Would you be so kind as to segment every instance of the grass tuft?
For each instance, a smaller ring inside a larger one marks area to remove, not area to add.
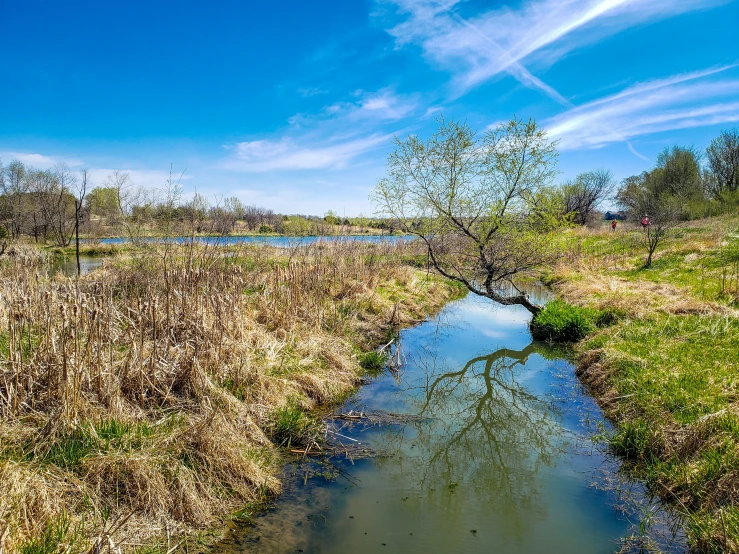
[[[272,437],[277,445],[287,447],[303,445],[311,434],[310,432],[316,425],[316,421],[308,415],[298,406],[293,404],[275,410],[273,418]]]
[[[633,461],[652,460],[657,458],[658,449],[658,437],[656,431],[648,423],[640,419],[623,422],[609,440],[611,447],[616,454],[624,457],[628,460]]]
[[[548,304],[533,318],[530,326],[532,335],[535,339],[553,342],[576,342],[582,339],[595,329],[594,314],[592,310],[572,305],[560,300],[554,300]]]
[[[387,354],[374,351],[369,351],[360,355],[360,366],[369,376],[377,376],[383,372],[388,362],[388,356]]]
[[[69,518],[66,513],[62,513],[61,515],[47,522],[38,535],[19,545],[18,551],[22,554],[55,554],[62,552],[78,545],[82,538],[80,533],[80,529],[73,527]]]

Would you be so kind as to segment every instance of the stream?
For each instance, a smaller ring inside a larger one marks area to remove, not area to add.
[[[308,458],[286,464],[283,493],[248,525],[236,525],[215,549],[219,554],[310,552],[331,553],[543,553],[591,553],[660,551],[681,553],[687,550],[679,519],[646,495],[642,484],[619,474],[620,462],[609,454],[596,436],[611,431],[597,406],[578,381],[567,350],[532,340],[528,329],[529,313],[521,307],[503,307],[472,294],[448,304],[437,316],[402,332],[393,354],[402,364],[397,372],[387,370],[366,385],[339,410],[344,413],[401,415],[380,425],[373,420],[335,420],[328,426],[335,444],[349,445],[348,455],[319,460]],[[49,271],[76,275],[76,259],[70,257],[54,261]],[[82,274],[100,267],[103,258],[81,257]],[[546,291],[531,290],[532,299],[542,304]],[[355,456],[364,446],[373,455]]]
[[[338,458],[324,464],[309,460],[287,464],[283,494],[249,525],[236,526],[215,551],[225,554],[256,552],[387,553],[517,552],[606,553],[620,551],[624,536],[637,536],[623,551],[638,551],[650,540],[664,551],[685,551],[684,537],[669,531],[675,519],[646,497],[642,485],[617,476],[619,465],[593,437],[609,428],[596,404],[579,383],[566,353],[532,340],[528,328],[529,313],[519,307],[501,307],[485,299],[470,295],[446,306],[438,316],[401,333],[399,358],[404,362],[398,373],[386,372],[361,389],[343,408],[342,412],[390,412],[412,416],[407,422],[385,425],[337,422],[333,428],[339,441],[356,446],[358,441],[378,454],[364,459]]]

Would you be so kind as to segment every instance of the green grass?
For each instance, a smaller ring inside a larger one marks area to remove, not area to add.
[[[610,438],[610,443],[611,447],[615,453],[624,457],[628,460],[652,460],[656,459],[659,440],[655,429],[642,419],[637,419],[632,421],[626,421],[621,424],[616,431]]]
[[[87,257],[113,257],[125,252],[133,252],[137,249],[128,243],[118,244],[100,244],[80,242],[80,255]],[[73,240],[69,247],[61,247],[52,245],[44,247],[46,251],[56,256],[63,257],[74,257],[76,254],[76,248]]]
[[[716,231],[708,224],[674,229],[658,248],[651,266],[644,269],[643,264],[646,253],[642,244],[640,231],[631,231],[612,235],[607,233],[579,236],[565,236],[562,241],[564,246],[587,256],[601,266],[601,272],[635,281],[641,280],[672,285],[685,289],[693,296],[700,299],[734,303],[739,289],[739,233],[734,219],[725,219],[720,231]],[[717,232],[721,239],[714,239]],[[617,268],[612,267],[615,258]]]
[[[686,513],[691,544],[700,545],[700,551],[713,552],[726,551],[726,540],[739,540],[739,528],[732,519],[727,525],[728,539],[723,534],[725,529],[716,525],[716,510],[734,510],[738,499],[720,496],[731,485],[724,482],[727,477],[739,473],[739,416],[729,410],[739,399],[739,320],[725,315],[678,315],[656,314],[646,319],[622,321],[589,337],[578,346],[579,350],[602,349],[602,361],[611,370],[610,383],[620,401],[615,411],[618,426],[609,440],[613,452],[624,457],[658,494],[672,500],[680,498],[679,508]]]
[[[0,359],[8,359],[9,355],[9,338],[7,334],[0,333]]]
[[[683,424],[693,423],[699,418],[727,407],[730,403],[739,399],[739,321],[732,317],[721,315],[672,315],[660,314],[644,320],[629,320],[616,327],[605,330],[584,343],[580,349],[604,348],[611,367],[615,369],[612,381],[620,395],[629,395],[629,405],[642,413]]]
[[[701,512],[688,519],[687,525],[690,536],[695,537],[694,544],[699,551],[714,554],[721,554],[725,552],[723,544],[717,544],[713,537],[717,536],[726,538],[724,542],[728,543],[732,542],[736,551],[736,539],[739,535],[739,507],[729,506],[718,511],[709,513]]]
[[[380,353],[376,351],[370,351],[359,355],[360,365],[365,372],[369,375],[376,376],[383,372],[388,360],[388,355],[384,353]]]
[[[631,280],[644,280],[656,283],[665,283],[688,289],[693,296],[705,300],[721,300],[721,294],[726,284],[722,278],[725,270],[729,274],[736,271],[732,264],[736,262],[727,261],[724,248],[718,248],[710,251],[699,252],[688,250],[680,250],[666,253],[654,260],[651,267],[615,272],[613,274]]]
[[[90,434],[83,431],[76,431],[57,440],[44,452],[40,456],[29,452],[26,456],[26,460],[35,460],[45,464],[50,464],[58,467],[67,468],[72,468],[78,466],[84,458],[92,454],[96,449],[96,443]]]
[[[292,446],[301,445],[309,433],[310,429],[314,427],[316,423],[314,418],[309,415],[302,409],[294,403],[291,403],[286,406],[278,409],[273,413],[272,436],[274,442],[279,446],[289,448]]]
[[[24,460],[71,469],[79,467],[85,458],[93,455],[114,452],[131,452],[142,449],[147,441],[156,434],[154,427],[145,422],[134,423],[122,422],[111,418],[93,422],[84,422],[77,429],[59,437],[46,448],[35,448],[35,443],[28,443],[19,454],[11,457],[19,457]],[[171,431],[171,425],[163,425],[160,431]]]
[[[646,282],[674,287],[692,307],[699,307],[705,314],[672,310],[668,302],[645,312],[646,303],[622,313],[595,313],[587,307],[578,311],[561,304],[539,315],[551,335],[562,330],[565,336],[582,335],[590,322],[590,331],[576,346],[583,364],[591,364],[583,374],[605,401],[604,407],[617,426],[608,441],[612,451],[625,459],[630,469],[643,478],[653,492],[672,502],[685,517],[690,546],[699,552],[739,552],[739,413],[734,406],[739,405],[739,321],[731,310],[716,306],[737,306],[739,297],[739,220],[735,216],[697,222],[674,230],[658,249],[651,268],[643,268],[644,252],[638,232],[607,233],[573,232],[562,240],[589,270],[631,282]],[[568,294],[577,296],[579,282],[588,291],[587,272],[579,272],[573,267],[547,277],[554,287],[560,279],[569,283]],[[628,302],[641,303],[639,294],[619,298],[621,306]],[[643,287],[653,293],[658,289]],[[600,301],[592,297],[593,306]]]
[[[62,513],[60,516],[53,520],[47,522],[45,526],[39,535],[18,546],[18,552],[21,554],[55,554],[69,551],[73,545],[82,540],[81,527],[72,525],[70,519],[66,514]]]
[[[599,310],[572,305],[558,299],[551,302],[532,319],[530,326],[533,338],[550,342],[566,343],[580,341],[599,327],[604,327],[612,324],[619,320],[624,315],[614,310]]]

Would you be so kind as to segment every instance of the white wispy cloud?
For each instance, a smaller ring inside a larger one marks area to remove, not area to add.
[[[84,165],[81,160],[68,158],[60,156],[47,155],[33,152],[20,152],[6,151],[0,153],[0,160],[6,165],[13,160],[17,160],[30,167],[43,170],[49,169],[60,163],[64,163],[73,168]]]
[[[317,87],[305,87],[297,89],[297,93],[301,96],[305,98],[321,95],[327,94],[329,91],[325,89]]]
[[[333,121],[341,120],[346,122],[370,124],[379,122],[390,122],[399,120],[409,116],[418,110],[420,102],[415,95],[399,95],[387,88],[374,92],[369,92],[358,90],[353,93],[355,100],[334,103],[326,106],[317,114],[298,113],[289,119],[290,126],[299,127],[306,127],[329,124]]]
[[[224,146],[231,152],[231,156],[221,165],[227,169],[248,172],[290,171],[324,169],[343,169],[356,162],[357,158],[387,143],[392,137],[392,132],[387,127],[418,113],[422,109],[417,97],[398,95],[388,88],[375,92],[355,91],[354,100],[330,104],[316,114],[297,114],[289,119],[289,126],[279,137],[271,136]]]
[[[52,169],[58,164],[64,163],[78,176],[82,169],[88,169],[88,190],[98,186],[104,186],[109,175],[113,173],[114,168],[92,166],[79,159],[33,152],[1,151],[0,158],[5,166],[13,160],[19,160],[28,167],[41,170]],[[129,168],[126,164],[122,164],[117,170],[128,174],[131,186],[138,186],[154,191],[164,189],[170,176],[169,171],[165,170]],[[171,175],[174,180],[188,181],[194,177],[186,172],[184,174],[176,173]]]
[[[128,168],[124,165],[116,170],[123,173],[127,173],[129,177],[129,186],[139,187],[153,191],[161,191],[165,189],[170,175],[169,171],[165,170],[143,169]],[[97,168],[93,167],[88,170],[89,183],[91,187],[100,186],[105,186],[109,176],[113,173],[114,169],[110,168]],[[178,172],[173,172],[171,176],[174,182],[191,180],[195,177],[185,171],[184,173]]]
[[[344,140],[336,137],[321,141],[319,145],[312,146],[309,139],[302,140],[285,137],[277,140],[258,140],[238,143],[232,147],[235,156],[225,164],[225,168],[250,172],[263,172],[279,170],[322,169],[339,169],[345,167],[358,156],[390,140],[393,135],[369,135],[371,136]]]
[[[716,78],[737,66],[725,66],[637,84],[610,96],[593,101],[571,109],[544,123],[550,136],[559,139],[559,147],[564,150],[583,148],[597,148],[613,142],[626,141],[634,137],[666,131],[739,121],[739,78]]]
[[[512,75],[525,85],[539,89],[561,103],[565,103],[556,91],[531,74],[522,64],[552,64],[575,49],[621,31],[627,27],[698,9],[704,9],[723,3],[728,0],[529,0],[516,10],[505,7],[484,12],[464,20],[459,14],[462,0],[380,0],[396,5],[404,20],[388,30],[398,45],[419,44],[428,58],[455,75],[455,86],[460,94],[481,83],[503,73]]]

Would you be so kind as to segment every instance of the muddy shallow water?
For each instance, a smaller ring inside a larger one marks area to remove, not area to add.
[[[73,255],[54,260],[49,265],[49,273],[52,274],[60,273],[68,277],[74,277],[77,273],[77,266],[76,259]],[[103,261],[103,257],[80,256],[80,266],[81,274],[86,274],[96,269],[102,265]]]
[[[593,441],[594,434],[608,429],[598,408],[578,382],[565,352],[531,340],[527,325],[529,314],[519,307],[503,308],[472,295],[448,305],[436,318],[401,333],[400,354],[405,363],[398,374],[386,373],[362,389],[342,410],[385,411],[416,416],[408,423],[377,426],[342,422],[335,439],[354,445],[356,440],[382,454],[376,457],[355,460],[337,459],[330,464],[298,463],[288,465],[284,492],[268,512],[255,519],[254,525],[237,527],[216,550],[223,553],[276,552],[365,553],[375,552],[424,553],[435,552],[602,553],[618,551],[622,538],[640,530],[640,519],[660,520],[661,510],[645,500],[639,509],[624,501],[623,484],[611,485],[618,464]],[[662,549],[683,551],[681,538],[668,538]],[[640,485],[631,483],[631,495],[641,496]]]

